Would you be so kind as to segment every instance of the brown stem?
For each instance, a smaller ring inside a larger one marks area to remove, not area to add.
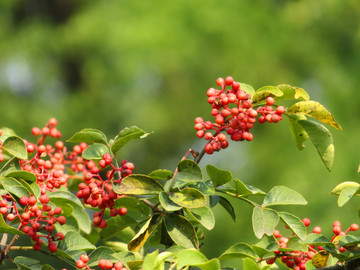
[[[142,199],[143,202],[151,208],[153,212],[162,212],[162,211],[161,209],[157,207],[158,206],[152,203],[146,199]]]

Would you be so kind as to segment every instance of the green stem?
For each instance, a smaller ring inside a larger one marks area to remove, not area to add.
[[[259,207],[261,206],[256,203],[244,197],[237,195],[233,193],[229,192],[217,191],[220,192],[221,192],[231,196],[235,198],[237,198],[244,201],[248,203],[254,207]]]
[[[170,192],[170,190],[175,180],[175,177],[178,172],[178,168],[176,168],[174,173],[170,184],[168,188],[167,193],[168,195]],[[190,148],[185,154],[182,158],[181,161],[186,159],[187,157],[190,153],[194,154],[194,150]]]

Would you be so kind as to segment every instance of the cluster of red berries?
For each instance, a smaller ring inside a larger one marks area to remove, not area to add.
[[[215,117],[215,124],[210,121],[205,121],[200,117],[196,118],[194,127],[197,131],[197,136],[208,141],[204,149],[207,154],[211,154],[215,151],[229,147],[226,135],[220,132],[225,131],[233,141],[241,141],[245,140],[250,141],[253,139],[253,135],[250,131],[256,121],[256,117],[260,115],[258,120],[260,124],[266,122],[275,123],[280,121],[285,110],[284,106],[279,106],[274,110],[273,106],[275,101],[273,97],[267,97],[265,106],[254,109],[252,104],[251,95],[242,90],[239,82],[234,81],[232,77],[229,76],[224,79],[219,77],[216,81],[217,85],[221,87],[221,91],[211,87],[207,91],[208,101],[212,106],[211,114]],[[211,130],[215,131],[213,134]],[[231,87],[228,89],[225,87]]]
[[[100,170],[93,161],[87,161],[80,163],[73,164],[74,171],[82,171],[84,175],[83,180],[85,181],[78,185],[79,190],[75,195],[80,199],[82,199],[85,204],[101,209],[101,211],[94,214],[93,223],[95,227],[105,228],[107,225],[107,221],[103,219],[104,215],[105,209],[109,209],[112,217],[119,215],[124,215],[127,213],[127,209],[123,207],[119,208],[114,208],[115,200],[123,196],[114,192],[112,183],[120,184],[123,178],[131,174],[134,168],[133,164],[124,160],[122,163],[120,168],[116,168],[112,163],[112,159],[111,154],[105,153],[99,162],[99,166],[102,168],[110,167],[111,169],[107,171],[105,180],[100,176],[99,172]],[[72,154],[72,158],[82,159],[81,152],[74,152]],[[79,154],[80,156],[75,155],[75,153]]]
[[[36,127],[32,128],[32,134],[35,136],[41,136],[35,144],[25,141],[28,154],[34,153],[33,157],[28,160],[20,160],[20,164],[23,170],[34,173],[37,177],[37,184],[39,184],[41,190],[41,194],[46,194],[47,190],[51,191],[55,188],[59,188],[67,183],[69,176],[65,172],[65,161],[66,149],[62,141],[57,141],[54,148],[50,145],[44,145],[44,141],[47,136],[57,138],[61,137],[61,133],[56,129],[57,121],[55,118],[51,118],[48,122],[45,127],[41,129]]]
[[[104,154],[103,159],[99,161],[98,166],[94,161],[84,159],[82,156],[83,151],[88,147],[86,143],[81,143],[73,147],[72,151],[68,151],[61,140],[56,141],[55,147],[49,144],[44,144],[46,137],[60,138],[61,134],[57,129],[57,120],[52,117],[42,129],[36,127],[32,128],[32,134],[40,137],[35,144],[24,140],[28,154],[31,154],[31,158],[19,160],[22,170],[33,173],[37,178],[36,183],[40,186],[41,195],[38,199],[34,196],[20,198],[21,207],[19,207],[14,199],[8,194],[2,196],[0,202],[0,213],[4,215],[9,222],[19,218],[20,225],[18,229],[29,235],[34,242],[34,249],[39,250],[44,242],[43,239],[47,242],[49,250],[54,253],[57,249],[57,244],[53,241],[64,240],[64,235],[59,232],[53,236],[54,224],[57,222],[62,225],[66,223],[66,218],[60,215],[63,210],[59,207],[52,209],[48,203],[49,199],[48,192],[52,192],[67,184],[70,179],[75,178],[83,181],[78,187],[77,197],[83,199],[84,203],[100,210],[100,212],[94,214],[93,225],[104,229],[108,224],[103,218],[105,210],[109,208],[111,217],[118,215],[126,215],[127,209],[123,207],[117,208],[114,207],[116,199],[122,196],[113,191],[112,183],[120,184],[123,178],[131,174],[134,168],[133,164],[124,160],[121,164],[120,169],[114,166],[111,154]],[[111,168],[107,171],[105,181],[100,175],[100,170],[104,168]],[[0,140],[0,162],[4,160],[1,150],[2,144]],[[76,172],[78,175],[68,174],[66,170]],[[2,132],[0,129],[0,137]],[[45,231],[45,234],[40,234]]]
[[[278,250],[274,251],[275,256],[270,258],[266,260],[267,264],[273,264],[276,260],[278,258],[289,268],[297,270],[306,270],[306,265],[305,267],[306,262],[312,259],[315,254],[324,249],[320,246],[308,245],[308,251],[298,251],[286,252]],[[335,243],[338,236],[343,236],[350,231],[356,231],[360,228],[358,224],[352,224],[346,231],[342,231],[341,226],[339,221],[335,221],[333,224],[333,228],[334,236],[331,240],[331,242]],[[291,237],[286,237],[282,236],[278,230],[273,231],[273,235],[278,243],[280,248],[287,249],[287,244]],[[317,226],[314,227],[312,232],[317,234],[321,234],[321,227]],[[310,224],[310,220],[308,218],[304,218],[302,221],[307,228]],[[342,252],[346,251],[345,247],[338,247],[339,251]]]
[[[62,225],[66,223],[66,218],[63,216],[59,216],[62,212],[61,207],[55,207],[54,209],[48,204],[50,200],[47,195],[41,195],[39,199],[39,204],[36,197],[32,195],[31,197],[24,196],[20,198],[20,203],[23,209],[20,215],[20,213],[16,202],[10,195],[3,195],[0,201],[0,213],[6,216],[7,221],[12,221],[18,218],[20,223],[18,229],[23,231],[25,234],[29,235],[34,242],[33,247],[36,250],[40,250],[42,245],[44,243],[43,239],[45,238],[50,252],[56,252],[57,248],[55,241],[59,241],[64,239],[64,234],[60,232],[53,234],[54,228],[55,230],[54,224],[58,223]]]
[[[127,270],[127,268],[125,268],[121,262],[117,262],[114,264],[109,260],[104,259],[100,259],[98,263],[98,266],[102,269],[121,270]],[[85,254],[80,255],[80,259],[76,261],[76,267],[80,269],[82,269],[85,267],[86,269],[90,269],[87,263],[89,261],[89,257]]]

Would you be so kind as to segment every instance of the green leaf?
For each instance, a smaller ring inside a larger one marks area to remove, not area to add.
[[[298,87],[291,86],[286,84],[279,84],[281,85],[277,85],[277,88],[281,90],[283,92],[283,96],[280,96],[282,97],[278,99],[290,99],[305,100],[309,100],[309,96],[307,92],[303,89]]]
[[[179,215],[173,214],[169,214],[165,216],[165,223],[166,229],[168,233],[171,238],[177,245],[186,247],[187,248],[198,248],[199,243],[196,234],[195,230],[191,223],[184,217]]]
[[[279,221],[279,217],[276,211],[271,209],[256,207],[254,207],[252,217],[252,223],[254,232],[256,237],[260,239],[261,238],[262,238],[264,234],[268,235],[272,235],[273,232],[275,228]]]
[[[40,261],[28,257],[22,256],[17,256],[14,258],[14,262],[18,267],[18,269],[25,270],[42,270],[42,266],[40,262]]]
[[[344,205],[358,192],[359,188],[359,187],[354,186],[350,186],[345,188],[340,192],[337,203],[339,207],[342,207]]]
[[[143,202],[139,199],[134,197],[129,197],[125,196],[115,200],[115,206],[116,208],[123,207],[127,209],[126,217],[127,216],[128,216],[138,222],[142,221],[148,218],[150,218],[149,217],[151,213],[151,209]]]
[[[120,185],[114,185],[114,191],[119,194],[134,195],[144,195],[159,194],[163,189],[161,185],[153,179],[146,175],[134,174],[131,175],[126,177],[122,179],[122,181]]]
[[[251,246],[245,243],[237,243],[226,250],[219,258],[222,264],[223,262],[223,261],[236,258],[246,258],[257,259],[258,257],[254,250],[253,250]]]
[[[96,144],[91,145],[84,150],[82,154],[82,156],[84,159],[91,160],[98,160],[102,159],[103,155],[106,153],[110,153],[109,149],[106,145],[97,143],[94,143]]]
[[[35,174],[27,171],[19,170],[15,170],[17,171],[12,171],[7,174],[6,176],[8,177],[12,177],[18,179],[22,179],[28,182],[36,182],[37,180],[37,178]]]
[[[300,239],[305,240],[305,239],[307,236],[307,231],[305,226],[303,222],[297,217],[296,216],[289,213],[283,212],[278,212],[278,214],[282,220]]]
[[[331,243],[330,239],[320,234],[312,233],[310,233],[307,237],[305,241],[306,244],[320,246],[326,246],[335,247],[335,244],[333,243]]]
[[[327,128],[313,121],[307,120],[301,120],[297,122],[304,128],[305,132],[306,131],[324,163],[329,171],[330,171],[333,163],[335,150],[334,149],[333,139],[331,134]]]
[[[87,239],[82,236],[77,232],[73,231],[73,232],[70,231],[65,234],[65,238],[64,240],[66,244],[67,248],[67,250],[82,250],[95,249],[96,247],[90,243]]]
[[[256,91],[252,98],[254,104],[264,100],[268,97],[270,96],[273,97],[281,97],[283,94],[283,92],[278,88],[274,86],[264,86]]]
[[[240,89],[251,95],[251,98],[255,93],[255,92],[254,88],[250,85],[244,83],[240,83]]]
[[[145,256],[144,261],[142,267],[143,270],[158,270],[162,269],[159,266],[160,262],[157,260],[158,254],[158,250],[153,251],[155,252],[149,253]]]
[[[31,195],[27,188],[18,180],[14,178],[8,177],[0,177],[0,183],[7,192],[12,194],[19,198],[23,197],[21,196],[25,196],[29,197]]]
[[[173,177],[173,173],[171,171],[163,169],[160,169],[156,170],[150,173],[149,176],[150,177],[154,179],[167,180],[171,179]]]
[[[255,195],[265,195],[266,193],[259,189],[255,187],[244,183],[238,179],[234,179],[234,183],[236,192],[236,195],[244,196]]]
[[[234,209],[231,203],[225,198],[221,196],[220,195],[220,199],[219,202],[222,207],[228,212],[234,221],[234,222],[236,221],[236,217]]]
[[[187,249],[189,250],[184,250],[179,253],[177,257],[177,269],[181,269],[186,266],[194,266],[201,269],[206,270],[220,270],[220,264],[219,260],[215,258],[216,259],[208,260],[206,256],[197,250],[191,249]]]
[[[159,224],[161,220],[161,215],[159,214],[154,214],[145,224],[140,230],[133,238],[128,244],[128,250],[134,252],[139,251],[143,246],[146,242],[150,236],[157,227]]]
[[[360,238],[359,236],[349,235],[344,235],[346,236],[341,236],[339,239],[339,246],[343,246],[350,245],[359,244],[360,242]]]
[[[16,132],[15,134],[14,130],[10,129],[6,127],[2,127],[0,128],[2,131],[2,136],[1,134],[0,139],[4,142],[8,137],[12,136],[16,136]]]
[[[322,105],[318,102],[309,100],[307,101],[302,101],[298,102],[293,105],[288,109],[287,113],[294,114],[301,114],[309,116],[314,118],[339,130],[341,130],[341,126],[337,123],[336,123],[333,115]]]
[[[22,159],[27,159],[28,155],[27,156],[27,151],[26,146],[24,142],[20,137],[16,136],[10,136],[4,141],[2,146],[2,150],[10,154],[15,157]]]
[[[49,193],[49,195],[50,201],[58,205],[62,203],[68,203],[72,205],[76,205],[82,209],[84,209],[84,207],[81,201],[75,195],[68,191],[65,191],[59,190]]]
[[[338,195],[346,188],[351,187],[355,187],[359,189],[360,188],[360,184],[356,182],[350,181],[347,181],[343,182],[337,185],[330,193],[331,194]]]
[[[22,231],[18,230],[13,227],[9,226],[4,219],[2,214],[0,214],[0,233],[7,233],[16,235],[20,235],[25,234]]]
[[[219,186],[223,185],[232,180],[232,176],[231,172],[224,170],[219,169],[209,164],[206,167],[207,172],[211,180],[215,187],[216,188]]]
[[[11,172],[16,171],[22,170],[18,159],[19,158],[13,157],[0,169],[0,176],[5,176]]]
[[[78,224],[80,229],[87,234],[89,234],[91,231],[91,223],[92,223],[89,216],[86,212],[83,207],[81,207],[76,204],[72,204],[73,210],[72,215],[76,220]]]
[[[119,132],[119,134],[114,138],[114,142],[111,146],[111,151],[115,154],[126,144],[130,141],[136,139],[141,139],[147,137],[151,133],[147,133],[141,129],[135,126],[133,126],[129,128],[125,128]]]
[[[186,208],[195,208],[202,207],[206,206],[207,202],[206,201],[206,197],[199,191],[193,188],[184,188],[184,189],[180,191],[170,192],[169,195],[170,200],[174,202],[176,204]]]
[[[309,136],[304,129],[298,122],[300,120],[306,120],[306,118],[304,115],[286,114],[288,116],[289,120],[289,125],[292,136],[295,143],[298,149],[301,150],[305,147],[304,143],[308,138],[309,140]]]
[[[290,237],[287,243],[287,249],[279,248],[279,250],[284,251],[294,251],[296,250],[306,252],[308,251],[308,245],[301,240],[300,238],[296,237]]]
[[[112,254],[112,258],[113,257],[118,261],[122,262],[126,268],[131,269],[128,265],[129,262],[130,266],[132,261],[133,263],[136,259],[135,255],[131,252],[125,251],[121,252],[120,252]]]
[[[90,144],[96,143],[107,144],[107,139],[104,133],[100,131],[95,129],[87,128],[88,129],[84,129],[74,134],[71,138],[67,140],[67,142],[71,142],[78,143],[84,142]]]
[[[206,181],[198,182],[185,182],[183,188],[187,187],[191,188],[195,188],[196,189],[206,196],[209,196],[214,194],[215,192],[215,190],[210,180]]]
[[[260,266],[255,261],[248,258],[244,258],[246,259],[243,259],[243,265],[242,269],[245,270],[260,270]]]
[[[268,254],[271,254],[272,257],[274,254],[273,252],[278,249],[279,244],[277,242],[273,236],[266,236],[265,234],[259,242],[252,246],[253,249],[259,257],[263,257],[262,258]]]
[[[303,196],[299,193],[287,187],[283,186],[274,186],[266,196],[263,202],[263,205],[267,206],[274,205],[303,205],[307,204],[307,202]]]
[[[116,235],[122,230],[131,225],[135,225],[139,223],[127,215],[123,215],[125,216],[119,216],[113,217],[107,220],[108,226],[100,231],[100,235],[102,239],[107,239],[112,237]]]
[[[190,216],[197,221],[206,228],[206,229],[211,230],[214,228],[215,224],[215,218],[213,213],[209,207],[199,207],[201,208],[186,209],[186,211],[189,215]]]
[[[176,179],[183,181],[190,182],[202,181],[202,173],[200,168],[197,163],[191,160],[187,159],[180,161],[178,165],[178,172],[176,175]]]
[[[162,192],[160,193],[159,194],[159,201],[162,207],[167,211],[176,211],[181,209],[183,207],[178,205],[177,204],[170,200],[169,196],[166,192]]]
[[[112,256],[115,252],[111,249],[107,247],[101,246],[93,250],[89,255],[89,260],[87,264],[90,267],[94,267],[98,265],[98,261],[101,259],[104,259],[109,260],[114,262],[115,260],[116,259]]]

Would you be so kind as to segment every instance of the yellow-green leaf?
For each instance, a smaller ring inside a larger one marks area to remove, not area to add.
[[[274,86],[264,86],[256,91],[252,98],[254,104],[264,100],[268,97],[270,96],[273,97],[278,97],[283,96],[283,92],[278,88]]]
[[[288,109],[287,113],[294,114],[301,114],[309,116],[314,118],[339,130],[341,130],[341,126],[336,122],[334,116],[322,105],[318,102],[309,100],[310,101],[302,101],[298,102],[293,105]]]
[[[291,86],[286,84],[281,84],[276,87],[278,88],[283,92],[283,96],[281,96],[281,99],[290,99],[305,100],[309,100],[309,96],[307,92],[303,89],[298,87]]]
[[[139,251],[143,246],[146,242],[152,233],[156,228],[160,222],[161,220],[161,215],[159,214],[154,214],[145,224],[140,230],[129,243],[128,246],[128,250],[134,252]]]

